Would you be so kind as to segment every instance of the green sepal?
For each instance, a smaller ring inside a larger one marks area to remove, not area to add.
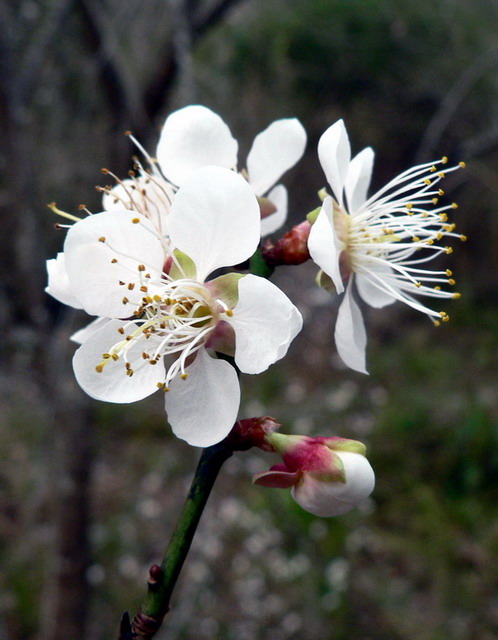
[[[209,287],[215,294],[218,297],[230,308],[235,307],[238,301],[238,286],[239,280],[245,276],[244,274],[230,273],[217,277],[209,282]]]
[[[175,248],[174,252],[174,256],[171,268],[168,274],[175,280],[185,278],[196,279],[197,275],[197,270],[194,261],[186,254]]]
[[[331,438],[330,441],[326,441],[326,445],[330,450],[335,451],[347,452],[356,453],[361,455],[366,456],[366,447],[363,443],[359,441],[342,438]]]
[[[321,206],[320,206],[310,212],[306,215],[306,218],[312,226],[315,222],[322,208]]]
[[[316,276],[315,280],[317,285],[321,288],[325,289],[327,292],[332,294],[336,292],[336,288],[332,280],[323,270],[319,270]]]

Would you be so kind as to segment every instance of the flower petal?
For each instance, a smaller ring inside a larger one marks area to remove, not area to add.
[[[377,264],[368,266],[374,275],[373,278],[368,272],[356,273],[356,283],[360,296],[366,303],[375,308],[381,308],[397,301],[391,294],[378,286],[376,276],[381,280],[393,274],[393,270],[387,265],[379,265]],[[394,286],[391,280],[390,286]]]
[[[351,278],[339,310],[335,330],[335,340],[338,353],[341,358],[347,366],[359,372],[367,374],[366,365],[366,333],[361,311],[353,297],[353,288],[352,284],[353,278]]]
[[[345,452],[337,453],[341,458],[344,465],[346,479],[346,483],[334,482],[324,482],[315,478],[313,474],[305,473],[303,482],[293,487],[291,491],[294,498],[305,510],[318,516],[329,517],[343,514],[354,508],[371,494],[375,484],[375,478],[373,470],[367,459],[360,454]]]
[[[282,226],[287,218],[288,200],[288,196],[286,188],[282,185],[276,185],[269,193],[267,197],[276,208],[275,212],[266,217],[261,220],[261,236],[263,237],[274,232]]]
[[[96,366],[102,362],[104,353],[108,353],[112,346],[123,340],[123,335],[117,331],[127,324],[116,320],[112,320],[90,335],[74,354],[73,361],[74,373],[79,384],[87,394],[96,399],[116,403],[130,403],[147,397],[157,390],[157,383],[164,380],[164,366],[161,360],[154,367],[142,358],[143,346],[143,340],[131,341],[130,345],[125,358],[121,357],[116,361],[109,358],[101,372],[96,371]],[[131,376],[126,374],[125,360],[129,362],[135,373]]]
[[[238,143],[232,136],[229,128],[218,115],[206,107],[198,105],[192,105],[173,112],[166,120],[162,130],[157,149],[157,158],[162,171],[167,178],[178,186],[187,180],[196,169],[208,165],[213,165],[225,167],[229,169],[235,169],[237,164]]]
[[[70,336],[70,340],[75,343],[80,345],[84,343],[93,333],[104,326],[112,320],[102,317],[98,317],[84,327],[74,333]]]
[[[240,402],[240,387],[235,369],[226,361],[210,357],[204,348],[199,350],[193,363],[187,368],[188,378],[185,380],[177,376],[172,382],[169,390],[165,395],[165,405],[169,422],[175,435],[194,446],[206,447],[221,441],[230,431],[236,420]]]
[[[318,144],[318,153],[321,165],[323,169],[328,182],[339,205],[343,206],[343,190],[349,166],[351,154],[348,135],[343,120],[341,119],[327,129],[321,137]]]
[[[174,246],[184,252],[196,263],[198,281],[203,281],[208,274],[220,267],[239,264],[251,256],[259,243],[261,226],[259,205],[251,187],[242,177],[232,171],[219,167],[205,167],[200,169],[179,190],[175,197],[168,220],[170,238]]]
[[[163,246],[154,228],[149,221],[133,212],[123,210],[101,213],[90,216],[73,225],[68,232],[64,246],[67,272],[75,294],[88,314],[118,318],[131,316],[143,297],[140,287],[160,276],[165,256]],[[140,265],[145,265],[145,271],[139,270]],[[150,274],[150,279],[144,279],[145,274]]]
[[[45,289],[46,292],[60,302],[80,310],[82,306],[76,297],[74,290],[69,281],[66,266],[65,257],[64,253],[58,253],[56,259],[47,260],[46,265],[48,276],[48,285]]]
[[[368,189],[370,185],[374,158],[374,151],[369,147],[364,149],[353,158],[349,165],[345,183],[345,192],[348,205],[348,210],[352,216],[365,202]]]
[[[344,247],[335,230],[333,215],[333,203],[332,198],[327,197],[324,201],[320,212],[310,231],[308,242],[308,248],[313,261],[331,278],[338,294],[344,291],[340,268],[339,257]]]
[[[276,183],[283,173],[295,165],[304,153],[307,137],[304,128],[296,118],[276,120],[263,131],[256,136],[247,158],[247,168],[249,181],[256,194],[260,196],[266,193],[270,187]]]
[[[239,280],[239,300],[233,311],[233,316],[225,319],[235,330],[235,361],[240,370],[246,373],[255,374],[266,370],[273,363],[284,356],[291,342],[300,330],[302,326],[302,318],[300,313],[283,292],[277,287],[266,279],[252,275],[247,275]]]

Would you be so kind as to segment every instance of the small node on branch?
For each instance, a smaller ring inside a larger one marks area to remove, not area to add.
[[[273,418],[265,415],[264,417],[250,418],[237,421],[229,434],[225,440],[233,451],[242,451],[247,450],[255,446],[267,451],[273,451],[273,448],[266,441],[265,436],[279,429],[281,425]]]
[[[274,244],[268,241],[264,244],[261,250],[262,255],[267,264],[271,266],[288,265],[297,265],[307,261],[310,257],[308,249],[308,240],[311,228],[310,224],[307,220],[293,227],[293,228]]]

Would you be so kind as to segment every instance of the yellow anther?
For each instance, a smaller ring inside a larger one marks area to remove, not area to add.
[[[134,373],[133,369],[128,369],[127,371],[126,369],[126,374],[128,377],[132,377]]]
[[[443,156],[441,160],[442,165],[443,164],[447,164],[448,160],[448,157],[444,156]]]
[[[136,217],[137,218],[134,218],[130,221],[134,224],[138,224],[140,221],[140,219]]]
[[[122,303],[122,304],[126,304],[130,301],[129,300],[126,296],[124,298],[123,296]]]
[[[465,168],[466,167],[466,163],[463,161],[461,161],[458,163],[461,168]]]
[[[150,355],[148,353],[144,352],[142,354],[142,358],[145,359],[150,359]]]
[[[111,261],[111,263],[115,264],[119,261],[115,258],[113,258]]]
[[[407,210],[411,210],[413,206],[413,203],[408,203],[405,205]]]
[[[160,296],[157,294],[156,293],[153,297],[153,300],[156,302],[161,302],[161,296]]]
[[[447,314],[446,316],[445,316],[442,318],[443,322],[449,322],[450,318]]]
[[[435,321],[434,322],[434,326],[438,327],[441,326],[441,322],[437,320]]]
[[[436,239],[439,241],[441,240],[444,234],[440,232],[436,235]]]
[[[417,236],[414,236],[412,239],[413,242],[419,242],[420,240],[421,239]]]
[[[102,356],[103,359],[108,359],[112,356],[108,353],[103,353]]]
[[[445,178],[445,173],[443,172],[441,172],[437,175],[441,178]]]
[[[126,362],[125,364],[125,368],[128,370],[131,369],[131,364],[130,362]]]
[[[154,365],[156,365],[158,361],[157,359],[150,359],[149,362],[149,364]]]
[[[120,327],[117,330],[119,333],[123,335],[125,332],[124,328]]]
[[[441,286],[437,285],[435,287],[434,285],[434,290],[439,291],[441,290]]]
[[[454,285],[456,284],[456,281],[452,278],[451,277],[448,281],[448,284],[453,286]]]
[[[435,172],[437,170],[436,166],[433,165],[430,169],[431,172]]]
[[[106,174],[110,173],[108,172],[110,171],[106,168],[102,168],[101,171],[101,173]]]
[[[457,209],[458,208],[458,204],[455,202],[454,201],[451,205],[452,210],[453,209]]]
[[[438,191],[438,195],[441,196],[443,196],[445,193],[443,189],[439,189]]]
[[[233,315],[233,310],[231,309],[227,309],[226,312],[225,312],[228,317],[232,317]]]
[[[446,247],[445,246],[444,250],[447,255],[450,255],[453,251],[452,247],[448,247],[450,246]]]
[[[164,382],[159,382],[158,381],[157,386],[159,389],[164,389],[165,386]]]
[[[140,291],[145,292],[149,291],[148,290],[148,287],[144,285],[143,284],[140,288]]]
[[[95,366],[95,369],[98,373],[102,373],[103,369],[105,363],[101,363]]]
[[[111,353],[111,358],[115,361],[117,361],[119,358],[118,354],[114,353],[112,355]]]
[[[448,218],[447,214],[443,212],[444,213],[440,213],[439,216],[442,222],[446,222],[448,219]]]
[[[130,282],[129,284],[128,282],[128,287],[127,285],[128,290],[133,290],[135,286],[135,284]]]
[[[453,273],[450,269],[446,269],[446,271],[445,272],[448,277],[452,276],[453,274]]]
[[[421,282],[416,282],[415,285],[418,289],[419,288],[422,286]]]
[[[437,197],[435,197],[432,199],[432,203],[435,205],[438,204],[439,200]]]
[[[137,266],[139,272],[141,272],[145,271],[146,268],[145,265],[141,264],[139,266],[138,264],[138,268]]]
[[[186,380],[187,379],[189,374],[187,373],[183,373],[182,375],[181,373],[181,378],[182,380]]]
[[[455,292],[452,297],[455,299],[460,299],[461,297],[461,293],[457,292]]]
[[[104,243],[106,240],[105,236],[100,236],[102,237],[99,237],[98,241],[102,243]]]
[[[426,185],[430,185],[432,184],[430,179],[426,178],[425,180],[424,178],[424,182]]]
[[[460,238],[461,241],[464,242],[467,240],[467,236],[465,235],[461,235]]]

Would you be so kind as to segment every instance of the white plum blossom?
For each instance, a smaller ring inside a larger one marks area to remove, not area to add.
[[[373,490],[375,483],[375,476],[372,468],[365,456],[366,448],[361,442],[337,437],[315,437],[282,434],[273,432],[267,435],[265,439],[282,457],[283,464],[273,465],[268,471],[257,474],[253,479],[254,483],[273,488],[291,488],[291,495],[302,508],[315,515],[325,517],[341,515],[353,509],[366,499]]]
[[[425,264],[438,256],[451,253],[453,248],[438,243],[446,237],[467,238],[454,232],[455,225],[448,222],[447,211],[457,207],[455,203],[439,206],[439,198],[445,194],[438,184],[448,172],[463,167],[464,163],[447,168],[447,158],[413,167],[396,177],[372,196],[367,197],[375,154],[371,148],[364,149],[351,160],[350,144],[343,121],[339,120],[325,131],[319,141],[318,152],[320,161],[333,195],[325,197],[322,207],[310,231],[308,249],[313,260],[331,280],[338,294],[345,293],[338,314],[335,331],[335,340],[339,355],[350,368],[366,374],[366,332],[360,309],[354,298],[353,287],[355,282],[359,297],[372,307],[381,308],[398,300],[427,315],[437,324],[448,319],[447,313],[427,306],[413,296],[421,295],[439,299],[458,298],[461,294],[442,289],[442,286],[455,284],[450,270],[427,269]]]
[[[174,112],[166,119],[160,137],[157,149],[157,162],[164,176],[175,185],[180,186],[196,169],[209,164],[237,170],[238,143],[233,137],[229,129],[220,116],[208,108],[200,105],[190,105]],[[297,163],[304,152],[307,137],[304,129],[296,118],[276,120],[256,136],[247,157],[246,167],[243,172],[259,200],[264,216],[261,222],[261,235],[267,235],[280,227],[285,221],[287,214],[287,192],[284,186],[280,184],[274,186],[283,174]]]
[[[74,355],[73,365],[77,381],[87,393],[96,399],[118,403],[135,402],[160,389],[164,392],[168,419],[175,434],[195,446],[210,446],[227,435],[236,419],[241,397],[236,369],[228,362],[215,356],[214,351],[231,355],[241,372],[260,373],[283,356],[302,325],[301,315],[291,302],[275,285],[258,276],[227,273],[209,280],[208,276],[216,270],[241,263],[253,254],[260,239],[260,214],[256,197],[247,182],[233,171],[218,167],[205,167],[193,173],[175,195],[168,218],[168,240],[150,220],[135,211],[113,210],[89,216],[73,225],[67,233],[64,250],[55,263],[63,265],[65,278],[77,304],[90,314],[100,316],[84,333],[81,345]]]

